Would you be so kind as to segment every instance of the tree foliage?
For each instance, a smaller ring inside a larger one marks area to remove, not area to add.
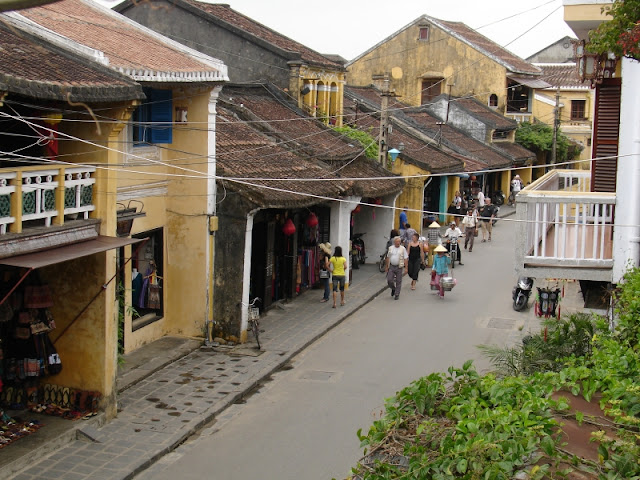
[[[364,153],[367,158],[376,160],[378,157],[378,145],[376,139],[369,133],[365,131],[350,127],[345,125],[341,127],[333,127],[334,130],[350,139],[358,141],[364,150]]]
[[[590,52],[601,54],[614,53],[619,57],[625,56],[640,61],[640,0],[617,0],[612,4],[602,9],[611,19],[600,24],[597,29],[590,32],[587,48]]]
[[[540,153],[548,158],[552,150],[553,140],[553,128],[546,124],[542,123],[521,122],[516,132],[516,142],[526,148],[538,154]],[[573,160],[580,152],[581,148],[569,140],[562,132],[557,131],[556,158],[556,162],[560,163]]]

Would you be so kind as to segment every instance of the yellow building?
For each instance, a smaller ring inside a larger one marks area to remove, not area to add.
[[[535,85],[541,70],[511,53],[462,23],[446,21],[423,15],[358,56],[347,64],[349,85],[362,86],[370,84],[372,76],[394,71],[390,87],[407,104],[416,106],[424,104],[443,93],[459,97],[473,96],[478,100],[504,114],[513,114],[519,121],[531,115],[531,85]]]
[[[57,344],[66,367],[55,379],[56,383],[78,389],[99,391],[105,398],[104,406],[110,415],[115,413],[116,352],[127,352],[165,335],[203,336],[213,320],[213,259],[215,231],[217,227],[216,204],[215,122],[217,97],[223,82],[227,80],[226,67],[222,62],[164,38],[94,2],[81,0],[65,0],[42,8],[27,9],[11,15],[23,25],[33,21],[32,33],[59,46],[98,60],[94,68],[123,73],[134,81],[141,101],[118,110],[92,109],[85,123],[60,124],[70,130],[77,141],[61,144],[60,155],[70,155],[73,161],[93,166],[91,172],[72,172],[94,181],[91,191],[81,186],[94,207],[86,214],[95,217],[93,228],[106,237],[122,236],[122,245],[104,254],[66,263],[51,273],[56,282],[50,287],[65,300],[54,311],[63,329]],[[94,121],[107,124],[96,135]],[[78,286],[96,284],[96,288],[83,289]],[[68,193],[63,189],[60,202]]]
[[[535,121],[553,125],[556,114],[556,103],[558,107],[558,119],[560,131],[582,148],[581,152],[576,159],[587,160],[591,158],[591,142],[594,104],[593,99],[594,90],[588,81],[582,83],[578,77],[575,63],[556,64],[546,63],[536,65],[543,70],[543,79],[552,86],[546,89],[536,90],[534,97],[533,114]],[[578,165],[582,168],[589,169],[591,165],[587,162]]]

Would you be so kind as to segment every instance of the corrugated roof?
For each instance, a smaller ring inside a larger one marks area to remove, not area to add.
[[[319,53],[273,30],[250,18],[234,10],[228,4],[214,4],[201,2],[193,0],[171,0],[174,4],[186,3],[195,7],[202,11],[214,16],[281,49],[294,53],[298,53],[303,60],[310,63],[342,70],[343,65],[331,60]]]
[[[543,73],[541,79],[548,83],[554,88],[568,88],[591,89],[590,81],[581,81],[578,75],[577,68],[575,63],[564,63],[562,64],[537,64],[538,67],[542,69]]]
[[[218,60],[179,44],[148,29],[117,13],[89,0],[62,0],[44,6],[20,10],[20,14],[39,25],[81,44],[103,52],[107,55],[110,66],[138,80],[168,81],[172,82],[215,81],[226,80],[226,66]]]
[[[85,59],[56,47],[15,28],[9,28],[0,23],[0,90],[45,100],[97,102],[130,100],[145,98],[140,85],[127,77],[94,62],[90,62]]]

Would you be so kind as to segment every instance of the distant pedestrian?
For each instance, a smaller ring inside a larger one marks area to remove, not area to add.
[[[459,226],[461,220],[462,212],[462,197],[460,193],[460,191],[456,191],[454,195],[455,214],[454,221],[456,224],[456,226]]]
[[[411,290],[415,290],[416,283],[418,279],[420,268],[424,263],[424,255],[423,246],[419,239],[418,233],[414,231],[412,238],[408,245],[408,276],[412,279],[411,286]]]
[[[491,204],[491,199],[487,198],[485,201],[486,203],[480,215],[480,221],[482,232],[482,242],[486,242],[486,238],[488,234],[488,241],[491,242],[492,236],[492,224],[496,214],[495,206]]]
[[[402,239],[402,244],[406,247],[404,248],[408,248],[408,244],[412,241],[413,235],[417,233],[415,229],[413,229],[409,223],[406,223],[406,228],[404,232],[401,237]]]
[[[436,254],[433,261],[432,272],[436,272],[431,283],[437,285],[439,292],[438,294],[440,299],[444,299],[444,289],[440,282],[441,277],[448,276],[449,271],[448,267],[451,263],[450,257],[447,254],[447,250],[444,246],[440,245],[433,250]]]
[[[407,214],[408,206],[404,206],[403,209],[400,214],[399,219],[399,228],[401,235],[407,227]]]
[[[469,245],[469,252],[472,252],[474,243],[474,238],[477,233],[477,219],[475,215],[473,209],[469,209],[466,216],[463,219],[462,223],[465,230],[465,242],[464,247],[466,250]]]
[[[403,272],[407,274],[407,252],[405,248],[401,243],[401,236],[395,236],[393,245],[389,248],[387,257],[385,270],[387,274],[387,282],[391,290],[391,296],[398,301],[401,290]]]
[[[328,241],[327,243],[322,243],[318,245],[321,250],[320,269],[320,278],[324,288],[324,294],[321,302],[327,302],[330,297],[330,286],[331,268],[329,260],[331,257],[331,245]]]
[[[483,190],[479,190],[477,194],[477,206],[480,210],[481,209],[485,206],[485,197],[483,192],[481,191]]]
[[[395,237],[400,235],[399,231],[397,229],[393,229],[390,231],[390,235],[386,245],[387,251],[393,244],[393,240]]]
[[[342,252],[342,248],[339,246],[335,246],[334,254],[330,259],[330,269],[332,273],[333,295],[333,308],[336,308],[337,292],[340,288],[341,306],[345,306],[345,278],[347,267],[347,261]]]

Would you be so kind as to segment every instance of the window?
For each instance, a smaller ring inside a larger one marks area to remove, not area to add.
[[[149,88],[144,88],[143,90],[147,98],[134,112],[133,117],[133,140],[134,144],[147,144],[172,143],[172,115],[173,111],[172,104],[172,91]]]
[[[495,94],[491,94],[489,98],[489,106],[492,107],[497,107],[498,105],[498,96]]]
[[[421,105],[429,102],[436,97],[441,94],[441,87],[443,79],[441,78],[432,78],[428,79],[423,79],[421,86]]]
[[[417,38],[421,41],[428,41],[429,39],[429,35],[430,31],[429,26],[421,26],[419,29],[419,38]]]
[[[571,120],[583,120],[586,118],[585,113],[585,108],[586,100],[571,100]]]

